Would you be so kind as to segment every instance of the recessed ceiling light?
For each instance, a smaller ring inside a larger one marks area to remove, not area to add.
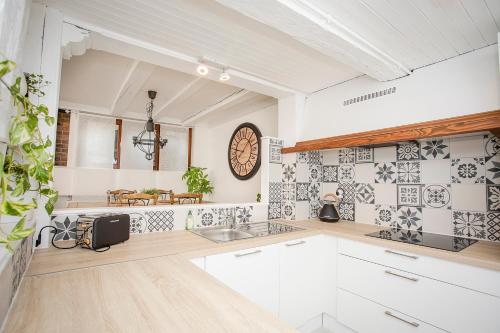
[[[198,74],[202,75],[206,75],[208,73],[208,69],[206,65],[200,64],[199,66],[198,64],[197,70]]]
[[[230,75],[224,70],[223,70],[219,77],[219,80],[222,81],[226,81],[230,79]]]

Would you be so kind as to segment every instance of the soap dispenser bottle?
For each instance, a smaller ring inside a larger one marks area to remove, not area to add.
[[[194,222],[194,218],[190,209],[189,211],[186,219],[185,230],[189,230],[193,229]]]

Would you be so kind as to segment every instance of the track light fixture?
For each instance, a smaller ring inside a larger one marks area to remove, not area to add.
[[[201,75],[205,75],[208,74],[208,67],[203,64],[199,64],[197,68],[197,73]]]
[[[223,69],[219,77],[219,80],[222,81],[226,81],[230,79],[230,75],[227,73],[225,69]]]

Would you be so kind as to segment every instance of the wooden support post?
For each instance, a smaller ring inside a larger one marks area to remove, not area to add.
[[[188,131],[188,168],[190,168],[192,163],[192,128],[189,128]]]
[[[115,169],[120,169],[121,151],[122,128],[122,119],[116,119],[116,123],[117,129],[115,136],[115,148],[114,155],[115,161],[113,167]]]
[[[159,142],[160,138],[160,124],[156,124],[154,125],[155,131],[155,138],[154,149],[155,149],[154,153],[154,157],[153,170],[157,171],[159,170],[160,156],[160,146]]]

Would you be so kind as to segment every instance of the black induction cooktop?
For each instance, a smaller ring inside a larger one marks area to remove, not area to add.
[[[440,249],[449,251],[458,252],[477,242],[477,240],[470,239],[454,236],[436,234],[419,231],[395,228],[390,228],[367,234],[365,235],[367,236],[416,245]]]

